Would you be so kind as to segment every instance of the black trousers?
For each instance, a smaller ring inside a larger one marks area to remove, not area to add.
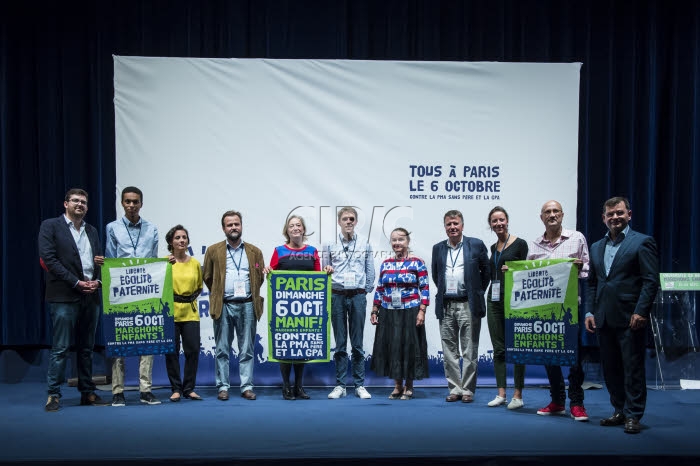
[[[178,392],[187,397],[195,388],[200,348],[200,321],[174,322],[176,352],[173,354],[167,354],[165,358],[168,377],[171,385],[172,392]],[[185,359],[183,375],[181,379],[179,357],[181,339]]]
[[[610,395],[610,400],[615,412],[622,412],[626,418],[641,419],[644,414],[647,396],[645,368],[647,329],[643,328],[634,331],[629,327],[617,328],[606,325],[597,330],[602,367],[606,386]]]
[[[570,406],[584,406],[584,391],[582,387],[585,375],[583,370],[582,361],[583,356],[581,331],[584,329],[579,328],[578,339],[578,348],[576,364],[571,366],[569,370],[568,380],[569,384],[569,394]],[[564,380],[561,366],[545,365],[545,369],[547,374],[550,386],[550,394],[552,402],[565,406],[566,396],[566,387]],[[584,311],[579,306],[579,322],[581,327],[585,321]]]

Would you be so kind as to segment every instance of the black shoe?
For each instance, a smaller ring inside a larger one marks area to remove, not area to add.
[[[296,398],[308,400],[306,399],[310,399],[310,397],[305,391],[303,387],[299,386],[295,386],[294,393]]]
[[[641,432],[641,426],[638,419],[630,417],[632,418],[626,418],[625,423],[624,432],[630,434],[637,434]]]
[[[154,405],[161,404],[160,400],[159,400],[152,394],[153,393],[149,391],[147,392],[142,392],[140,395],[140,402],[145,404]]]
[[[113,395],[113,397],[112,406],[117,407],[125,406],[126,404],[125,398],[123,393],[117,393]]]
[[[599,422],[601,426],[617,426],[625,424],[625,418],[622,412],[616,412],[608,418],[603,419]]]
[[[106,406],[110,404],[93,392],[89,393],[81,393],[81,397],[80,404],[82,406]]]
[[[284,400],[294,400],[296,399],[294,393],[294,392],[290,386],[283,386],[282,392]]]
[[[45,410],[48,412],[54,412],[59,410],[60,405],[59,400],[59,396],[55,395],[49,395],[48,398],[47,402],[45,406]]]

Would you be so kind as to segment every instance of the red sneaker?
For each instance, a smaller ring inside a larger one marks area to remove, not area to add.
[[[565,411],[565,406],[552,402],[550,404],[543,408],[537,411],[537,414],[545,416],[554,415],[561,415],[565,414],[566,410]]]
[[[588,421],[588,417],[585,408],[582,406],[573,406],[570,408],[571,416],[572,418],[577,421]]]

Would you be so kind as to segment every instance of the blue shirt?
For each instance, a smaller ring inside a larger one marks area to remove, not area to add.
[[[334,270],[332,277],[332,288],[338,290],[346,289],[345,279],[348,272],[355,275],[354,286],[346,288],[364,289],[369,294],[373,289],[375,276],[374,267],[374,257],[372,248],[368,241],[355,233],[349,242],[341,233],[336,242],[324,245],[322,255],[322,266],[331,265]]]
[[[136,224],[131,223],[125,216],[120,219],[109,223],[106,228],[106,235],[105,258],[156,258],[158,251],[158,231],[155,225],[141,218]]]
[[[241,280],[245,282],[245,290],[246,296],[237,299],[243,300],[251,297],[250,284],[250,274],[249,263],[245,251],[244,244],[242,240],[238,247],[234,249],[227,241],[226,246],[227,253],[226,266],[226,274],[224,296],[224,301],[233,300],[235,295],[235,281]]]
[[[610,270],[616,254],[619,249],[621,243],[625,238],[629,231],[630,228],[628,224],[625,229],[617,235],[616,239],[614,241],[610,236],[610,231],[606,235],[606,239],[604,257],[604,263],[606,276],[609,275]]]

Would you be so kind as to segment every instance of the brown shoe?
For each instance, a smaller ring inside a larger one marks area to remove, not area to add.
[[[81,393],[80,405],[85,406],[106,406],[110,404],[93,392],[89,393]]]
[[[55,395],[49,395],[48,398],[47,402],[45,406],[45,410],[48,412],[55,412],[59,410],[60,405],[59,400],[59,396]]]
[[[460,395],[454,394],[450,394],[444,399],[448,402],[456,402],[460,400],[461,399]]]
[[[466,394],[462,396],[462,402],[465,403],[472,403],[473,401],[473,395]]]
[[[247,390],[241,393],[241,397],[252,401],[252,400],[256,400],[256,394],[251,390]]]
[[[219,391],[217,398],[222,401],[226,401],[229,399],[229,395],[227,390],[221,390],[223,391]]]

